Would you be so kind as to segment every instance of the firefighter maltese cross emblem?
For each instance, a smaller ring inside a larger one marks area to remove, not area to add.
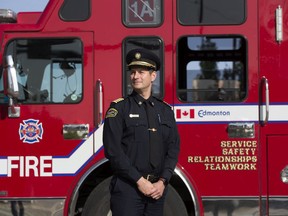
[[[43,130],[42,123],[39,123],[39,120],[29,119],[27,120],[23,120],[23,123],[25,124],[20,123],[19,131],[20,139],[21,141],[22,139],[24,143],[32,144],[40,141],[38,140],[41,139],[42,139],[43,133],[44,131]]]

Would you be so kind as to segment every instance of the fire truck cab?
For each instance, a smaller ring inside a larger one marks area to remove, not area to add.
[[[217,0],[124,0],[120,1],[64,0],[50,0],[43,12],[22,12],[16,13],[9,9],[0,9],[0,182],[0,212],[6,215],[17,213],[35,215],[71,215],[75,216],[110,215],[109,198],[109,183],[112,172],[103,152],[102,133],[105,122],[105,112],[113,100],[126,96],[131,92],[125,59],[126,53],[135,48],[144,48],[153,51],[161,60],[162,64],[153,87],[153,94],[170,104],[174,111],[181,141],[181,150],[178,163],[169,185],[169,191],[165,205],[164,215],[197,216],[234,215],[288,215],[288,163],[286,152],[288,141],[288,98],[285,88],[288,82],[288,77],[285,73],[288,67],[288,56],[287,5],[284,0]]]

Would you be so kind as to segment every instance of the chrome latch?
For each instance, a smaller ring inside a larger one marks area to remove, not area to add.
[[[67,124],[63,125],[63,135],[64,139],[86,139],[88,138],[89,130],[89,124]]]
[[[288,184],[288,166],[286,166],[281,172],[280,174],[282,182]]]
[[[20,107],[14,104],[13,99],[11,98],[9,98],[9,102],[8,113],[8,117],[11,118],[16,118],[20,117]]]
[[[228,136],[231,138],[254,138],[255,136],[255,130],[254,123],[248,123],[242,122],[244,123],[238,122],[240,123],[230,123],[228,126]]]

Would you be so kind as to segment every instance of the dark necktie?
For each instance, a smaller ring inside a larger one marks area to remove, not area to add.
[[[150,158],[150,162],[151,164],[154,168],[157,167],[160,162],[161,159],[159,155],[161,149],[160,148],[160,144],[159,133],[157,125],[157,117],[154,109],[151,105],[151,101],[150,103],[148,100],[144,102],[148,121],[149,128],[148,126],[149,134],[149,140]]]

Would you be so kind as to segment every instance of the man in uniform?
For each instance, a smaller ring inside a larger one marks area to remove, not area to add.
[[[163,101],[152,96],[152,84],[157,75],[156,71],[159,70],[160,64],[159,58],[155,54],[144,49],[131,50],[127,55],[126,60],[130,72],[131,86],[134,88],[132,94],[125,98],[121,98],[112,102],[106,113],[104,128],[103,139],[105,155],[109,160],[114,173],[110,186],[111,200],[111,209],[114,216],[162,216],[163,212],[164,202],[167,191],[166,187],[174,171],[178,158],[180,142],[173,111],[171,107]]]

